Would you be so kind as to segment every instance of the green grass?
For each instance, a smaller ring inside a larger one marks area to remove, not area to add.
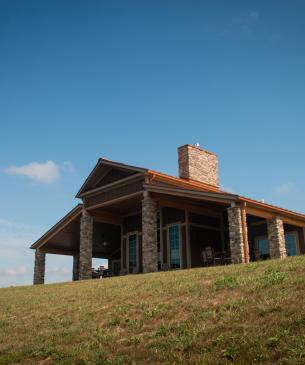
[[[0,365],[7,364],[78,364],[108,365],[113,364],[214,364],[305,364],[305,256],[252,264],[185,270],[61,284],[0,289]]]

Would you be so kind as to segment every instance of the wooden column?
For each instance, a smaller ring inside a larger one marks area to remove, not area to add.
[[[186,255],[187,261],[186,259],[187,268],[191,268],[191,249],[190,234],[190,230],[189,215],[189,211],[187,210],[185,210],[185,221],[186,239]]]
[[[126,270],[126,264],[125,266],[126,258],[126,251],[124,249],[124,228],[122,223],[121,225],[121,258],[120,271],[120,275],[126,275],[127,271]]]
[[[249,246],[248,235],[247,220],[246,207],[246,203],[243,203],[242,207],[241,208],[242,222],[243,236],[244,254],[244,261],[245,263],[249,263],[250,259],[249,254]]]
[[[221,249],[223,253],[225,250],[225,240],[224,231],[224,227],[223,212],[220,217],[220,226],[221,242]]]

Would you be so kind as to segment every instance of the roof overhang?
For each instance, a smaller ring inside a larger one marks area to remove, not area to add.
[[[145,184],[143,185],[146,190],[151,192],[183,197],[195,199],[226,204],[230,204],[238,200],[238,196],[233,194],[223,193],[217,192],[199,191],[195,190],[163,186],[155,184]]]
[[[239,197],[238,201],[245,205],[246,211],[248,214],[267,219],[271,219],[275,217],[280,217],[283,221],[285,223],[301,227],[305,227],[305,215],[303,214],[292,211],[268,204],[251,199],[243,197]]]
[[[75,207],[68,213],[58,222],[51,228],[42,236],[35,242],[29,247],[32,249],[36,249],[41,247],[70,223],[80,216],[82,211],[83,205],[79,204]]]

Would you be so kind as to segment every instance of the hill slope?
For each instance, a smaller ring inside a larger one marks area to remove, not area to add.
[[[305,364],[305,256],[244,265],[185,270],[98,280],[52,285],[0,289],[0,364],[183,364],[283,364]]]

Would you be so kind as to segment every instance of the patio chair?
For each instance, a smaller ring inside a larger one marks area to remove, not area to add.
[[[222,262],[222,258],[217,256],[215,256],[215,253],[213,247],[209,246],[208,245],[205,249],[205,250],[207,257],[208,262],[212,264],[213,265],[221,264]]]

